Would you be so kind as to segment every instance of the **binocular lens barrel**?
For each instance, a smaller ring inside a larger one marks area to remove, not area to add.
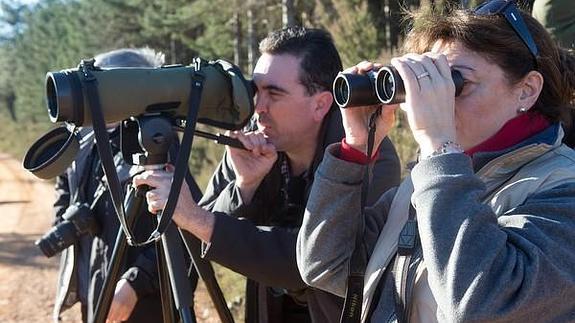
[[[334,81],[333,88],[333,93],[336,103],[341,107],[362,106],[379,104],[380,102],[376,94],[374,82],[375,72],[371,72],[366,75],[351,74],[339,73]]]
[[[334,81],[333,88],[333,95],[337,105],[343,108],[381,104],[388,105],[401,103],[405,102],[405,89],[403,81],[396,69],[390,65],[382,67],[378,72],[371,72],[364,75],[343,73],[339,73]],[[456,70],[452,70],[451,75],[456,88],[455,96],[459,95],[463,87],[463,78],[460,72]]]
[[[394,104],[401,103],[405,101],[405,90],[404,86],[403,81],[396,70],[390,66],[384,66],[377,72],[377,76],[375,80],[376,84],[375,88],[377,96],[382,104]]]

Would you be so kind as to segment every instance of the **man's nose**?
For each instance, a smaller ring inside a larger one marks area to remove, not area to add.
[[[264,97],[264,96],[258,93],[255,97],[255,112],[259,114],[267,112],[268,108],[267,100]]]

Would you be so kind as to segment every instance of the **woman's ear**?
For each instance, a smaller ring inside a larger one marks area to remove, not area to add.
[[[323,121],[324,116],[328,113],[331,107],[334,100],[332,95],[330,91],[322,91],[315,94],[315,107],[313,112],[315,120],[319,122]]]
[[[540,72],[536,71],[531,71],[520,81],[519,88],[519,106],[525,110],[529,110],[536,102],[541,92],[543,87],[544,81],[543,77]]]

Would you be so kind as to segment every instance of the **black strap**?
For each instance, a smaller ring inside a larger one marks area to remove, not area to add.
[[[133,235],[125,220],[125,211],[123,207],[123,194],[120,182],[116,171],[108,135],[100,103],[97,86],[97,79],[91,72],[94,68],[94,59],[81,61],[80,67],[86,87],[87,98],[91,112],[94,134],[95,134],[96,144],[106,179],[106,183],[112,199],[113,205],[124,232],[128,240],[133,239]]]
[[[408,293],[407,282],[409,267],[415,248],[418,233],[417,224],[417,220],[415,214],[415,210],[411,204],[410,205],[408,219],[401,232],[399,237],[397,254],[395,258],[393,271],[394,277],[394,286],[395,304],[397,319],[399,323],[409,322],[409,308],[410,302]]]
[[[365,269],[367,264],[368,253],[363,247],[363,236],[365,223],[364,214],[369,189],[370,179],[370,163],[365,166],[361,192],[361,217],[358,223],[358,228],[356,233],[355,246],[350,261],[350,272],[347,282],[347,287],[344,305],[340,319],[340,323],[356,323],[361,321],[361,310],[363,298],[363,293]],[[367,155],[370,159],[373,152],[376,128],[376,120],[381,112],[381,108],[375,111],[370,117],[369,124],[369,130],[367,146]]]
[[[201,102],[201,95],[203,87],[204,75],[199,73],[200,63],[195,60],[196,71],[191,76],[191,84],[189,106],[183,136],[176,160],[174,173],[166,205],[159,215],[157,228],[153,231],[147,241],[140,243],[135,242],[131,245],[138,246],[145,245],[158,240],[168,227],[171,221],[178,199],[181,187],[188,171],[188,161],[190,156],[196,124],[197,117]]]
[[[94,211],[98,202],[103,195],[106,191],[106,184],[102,175],[104,175],[98,172],[102,170],[101,162],[97,152],[95,150],[96,146],[92,146],[90,154],[90,163],[88,164],[89,168],[84,170],[81,178],[79,187],[83,189],[85,198],[84,200],[88,203],[88,197],[92,195],[92,202],[88,204],[90,204],[90,209]],[[97,180],[97,186],[93,192],[89,191],[90,184],[92,184],[87,182],[93,179],[94,176]]]
[[[106,178],[112,201],[128,243],[133,246],[142,246],[157,241],[165,231],[170,223],[176,206],[182,184],[188,168],[188,161],[191,151],[198,112],[200,107],[204,76],[199,70],[200,66],[199,61],[195,61],[195,72],[191,74],[191,84],[189,104],[183,138],[176,162],[174,174],[165,208],[161,213],[157,227],[145,242],[137,242],[126,221],[125,211],[123,207],[123,195],[113,160],[109,139],[99,100],[97,85],[97,80],[92,74],[94,59],[81,62],[81,67],[86,85],[89,105],[91,110],[96,143]]]

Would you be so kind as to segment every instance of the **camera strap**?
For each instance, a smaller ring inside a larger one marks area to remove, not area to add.
[[[365,167],[361,190],[361,214],[357,229],[354,249],[350,259],[349,270],[349,275],[347,281],[347,286],[344,305],[340,319],[340,323],[357,323],[361,321],[365,269],[367,264],[368,254],[367,250],[363,247],[363,243],[362,239],[364,234],[365,218],[364,214],[369,188],[370,180],[371,162]],[[370,159],[373,153],[376,127],[376,119],[381,113],[381,107],[370,116],[369,123],[369,129],[367,147],[367,155]]]
[[[90,205],[90,210],[95,210],[95,208],[98,202],[103,195],[106,191],[106,187],[104,182],[102,181],[100,181],[94,195],[94,198],[91,204]]]

